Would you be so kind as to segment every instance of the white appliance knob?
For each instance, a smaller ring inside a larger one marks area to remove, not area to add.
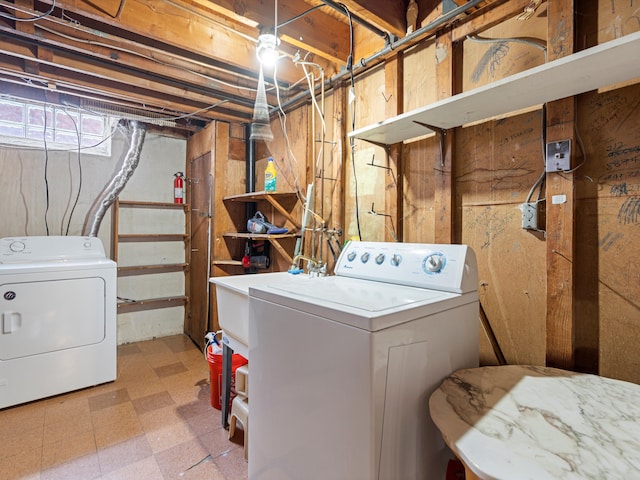
[[[91,248],[92,245],[90,241],[85,241],[84,243],[84,247],[87,248]]]
[[[380,265],[384,262],[385,258],[385,255],[381,253],[376,256],[375,260],[378,265]]]
[[[400,255],[396,254],[394,254],[391,259],[390,262],[392,266],[396,266],[397,268],[401,262],[402,258]]]
[[[11,243],[9,247],[11,251],[16,252],[22,252],[26,247],[25,243],[21,241],[15,241]]]
[[[367,252],[366,252],[362,254],[361,259],[362,263],[367,263],[370,257],[370,254]]]
[[[347,256],[348,261],[353,261],[356,257],[356,253],[354,252],[350,252]]]
[[[443,260],[441,255],[435,254],[431,254],[425,258],[423,263],[424,267],[427,272],[434,273],[438,272],[442,269],[443,265]]]

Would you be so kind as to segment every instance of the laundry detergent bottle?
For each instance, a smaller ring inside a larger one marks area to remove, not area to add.
[[[269,156],[267,166],[265,170],[265,179],[264,190],[267,192],[275,192],[276,190],[277,172],[274,163],[273,158]]]

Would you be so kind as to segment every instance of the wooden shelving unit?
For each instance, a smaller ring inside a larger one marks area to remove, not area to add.
[[[291,213],[292,208],[296,205],[298,198],[296,192],[271,192],[261,191],[223,197],[223,201],[228,202],[244,202],[242,203],[253,202],[266,201],[289,221],[299,229],[301,228],[300,221],[294,217]]]
[[[445,130],[517,111],[615,84],[640,78],[640,32],[636,32],[541,65],[486,85],[359,129],[349,133],[350,137],[361,139],[377,145],[390,145],[438,131]]]
[[[188,275],[191,249],[190,242],[190,206],[186,204],[180,204],[161,202],[127,201],[117,199],[114,203],[112,217],[112,230],[113,234],[111,256],[114,261],[118,262],[120,243],[147,242],[182,242],[184,246],[184,262],[177,263],[122,266],[117,267],[117,277],[122,277],[179,272],[183,272],[185,276],[185,290],[184,294],[166,297],[118,301],[118,313],[123,313],[187,305],[189,298],[189,288]],[[119,230],[120,217],[119,212],[124,208],[167,210],[182,210],[184,214],[184,233],[147,233],[121,234]]]
[[[269,192],[261,191],[228,196],[222,198],[225,204],[231,203],[266,202],[272,207],[297,229],[301,228],[300,222],[292,213],[293,208],[297,205],[298,199],[296,192]],[[283,234],[259,234],[244,232],[226,232],[221,235],[226,238],[235,239],[262,239],[268,241],[287,262],[291,263],[293,259],[292,255],[282,243],[281,240],[295,238],[301,235],[295,232]],[[242,266],[242,262],[234,259],[215,259],[211,262],[216,265]]]

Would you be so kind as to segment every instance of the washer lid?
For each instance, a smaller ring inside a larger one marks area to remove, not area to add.
[[[466,294],[460,294],[338,276],[312,278],[298,284],[276,284],[260,287],[253,287],[249,289],[250,300],[256,298],[304,312],[370,331],[376,331],[395,325],[438,313],[477,300],[477,291]]]
[[[273,285],[273,290],[283,292],[289,296],[296,296],[303,297],[312,302],[326,302],[346,307],[362,310],[366,312],[379,312],[402,307],[407,307],[417,303],[432,302],[450,296],[443,292],[371,281],[366,281],[344,277],[333,276],[333,277],[320,278],[316,281],[295,285],[288,284],[278,285]]]

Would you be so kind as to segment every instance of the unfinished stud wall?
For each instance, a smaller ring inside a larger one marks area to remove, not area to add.
[[[640,175],[637,134],[640,128],[640,84],[603,89],[576,97],[578,135],[584,143],[584,156],[579,144],[572,145],[575,158],[586,160],[573,174],[576,197],[575,229],[575,258],[563,252],[549,252],[547,239],[558,232],[541,218],[541,232],[522,229],[521,206],[544,171],[543,148],[543,110],[540,106],[455,129],[452,158],[454,202],[449,214],[453,217],[453,241],[471,245],[478,257],[480,300],[508,362],[543,365],[547,357],[547,325],[554,320],[547,311],[548,255],[564,255],[563,261],[573,262],[575,275],[575,369],[595,369],[604,375],[640,383],[640,303],[640,254],[633,240],[640,222]],[[433,242],[445,219],[437,209],[437,191],[434,183],[438,168],[451,169],[440,164],[440,145],[435,135],[406,142],[402,148],[402,242]],[[362,240],[385,240],[385,223],[399,220],[367,215],[372,203],[376,212],[385,213],[385,171],[365,164],[385,164],[385,150],[357,139],[355,143],[355,177],[350,157],[346,157],[344,179],[345,238],[356,234],[356,204],[360,213]],[[477,43],[466,40],[455,68],[457,92],[469,90],[546,62],[543,51],[532,44],[517,42]],[[584,48],[639,30],[633,6],[599,0],[582,6],[590,11],[580,12],[577,48]],[[431,103],[437,99],[436,65],[442,54],[431,40],[404,52],[404,111]],[[356,129],[385,119],[385,67],[378,67],[356,79]],[[480,33],[483,37],[531,37],[547,41],[547,17],[545,4],[525,23],[512,18]],[[494,364],[498,362],[485,335],[481,334],[481,364]],[[543,197],[548,205],[552,200],[550,192],[534,190],[531,201]],[[345,129],[351,131],[349,117]]]

